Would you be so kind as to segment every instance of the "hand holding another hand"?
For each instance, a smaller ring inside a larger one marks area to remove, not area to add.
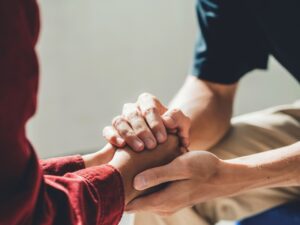
[[[147,93],[139,95],[137,102],[125,104],[123,108],[122,115],[116,117],[112,122],[112,126],[105,127],[103,131],[103,135],[109,143],[117,147],[123,147],[127,144],[131,148],[136,151],[142,151],[144,148],[151,149],[155,148],[158,144],[163,143],[167,140],[167,133],[175,133],[180,137],[181,146],[188,147],[189,141],[190,119],[184,115],[182,111],[177,109],[172,109],[168,110],[156,97]]]
[[[152,151],[147,151],[137,152],[133,151],[128,147],[120,148],[116,148],[109,144],[108,144],[102,149],[97,152],[83,156],[86,167],[99,166],[104,164],[108,164],[112,166],[117,169],[122,177],[124,188],[125,200],[125,204],[129,203],[130,201],[143,194],[148,193],[153,189],[142,190],[138,190],[133,187],[133,181],[135,176],[139,173],[145,170],[156,167],[160,166],[165,165],[171,162],[176,158],[186,152],[188,150],[185,148],[180,146],[178,138],[174,135],[168,135],[166,142],[158,146]]]
[[[238,192],[237,190],[241,189],[241,185],[232,182],[230,174],[230,168],[225,161],[218,158],[212,153],[205,151],[194,151],[183,154],[168,164],[160,167],[150,169],[143,172],[136,176],[134,180],[134,187],[138,190],[143,190],[163,183],[170,182],[167,187],[149,195],[135,199],[126,206],[126,211],[133,212],[146,211],[155,213],[164,216],[172,214],[183,208],[192,206],[198,203],[204,202],[218,197],[225,196]]]
[[[169,135],[168,140],[164,143],[158,146],[152,151],[135,152],[128,148],[123,148],[117,149],[113,159],[108,163],[119,171],[123,179],[124,188],[125,196],[125,204],[129,203],[133,199],[142,194],[147,193],[152,190],[142,190],[134,189],[133,184],[133,180],[136,175],[141,172],[148,169],[160,166],[165,165],[171,162],[187,150],[183,147],[179,147],[179,142],[177,137],[173,135]]]

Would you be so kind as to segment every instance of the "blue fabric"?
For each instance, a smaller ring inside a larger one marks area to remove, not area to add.
[[[293,202],[282,205],[276,207],[256,215],[242,220],[238,222],[237,221],[237,225],[300,225],[300,201],[296,201],[294,202]]]
[[[213,82],[227,84],[235,83],[244,75],[251,70],[259,68],[266,70],[269,56],[272,55],[300,82],[300,46],[299,42],[300,38],[300,0],[290,0],[286,1],[278,0],[232,0],[228,1],[220,0],[196,0],[196,9],[199,28],[198,38],[196,43],[194,57],[191,74],[201,79]]]

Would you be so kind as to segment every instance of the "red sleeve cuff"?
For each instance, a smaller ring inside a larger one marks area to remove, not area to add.
[[[101,165],[103,166],[92,167],[82,170],[76,172],[76,174],[83,177],[93,185],[100,199],[99,205],[101,211],[99,221],[98,219],[100,225],[117,225],[121,219],[124,209],[124,191],[122,178],[119,172],[113,167],[109,165]]]
[[[40,160],[40,164],[43,168],[44,174],[51,175],[61,176],[65,174],[70,172],[74,172],[85,168],[84,162],[81,156],[79,155],[75,155],[73,156],[61,157],[53,158],[45,160]]]

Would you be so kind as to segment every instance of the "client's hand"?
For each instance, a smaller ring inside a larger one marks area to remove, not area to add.
[[[109,163],[112,159],[115,153],[115,148],[110,144],[108,144],[105,146],[100,150],[96,152],[88,154],[82,156],[86,168],[94,166],[97,166]]]
[[[125,192],[125,204],[129,203],[133,199],[145,193],[147,191],[138,191],[133,188],[133,180],[136,175],[141,172],[147,169],[167,164],[187,150],[181,146],[180,148],[179,142],[177,137],[173,135],[170,135],[165,143],[158,146],[156,148],[154,151],[144,151],[139,153],[135,152],[128,148],[120,149],[116,150],[115,154],[113,158],[109,164],[115,167],[120,173],[123,179],[124,188]]]

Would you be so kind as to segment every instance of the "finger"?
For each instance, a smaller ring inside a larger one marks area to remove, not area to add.
[[[190,204],[189,202],[190,200],[186,191],[183,191],[186,189],[186,185],[185,181],[178,181],[171,184],[165,188],[159,191],[149,195],[142,197],[136,199],[132,201],[125,207],[125,211],[133,212],[144,211],[148,211],[160,214],[167,214],[171,212],[174,212],[183,207]]]
[[[105,164],[111,161],[115,153],[115,147],[109,143],[108,144],[98,151],[93,153],[87,154],[82,156],[86,168],[87,168],[100,165]]]
[[[155,97],[149,94],[143,94],[139,96],[138,101],[138,106],[140,110],[152,132],[155,136],[158,142],[161,143],[165,142],[167,138],[167,133],[163,122],[161,118],[161,115],[166,111],[166,107],[161,104]]]
[[[168,129],[172,130],[176,129],[178,130],[178,134],[181,140],[182,144],[186,147],[188,147],[189,143],[189,136],[191,124],[190,119],[186,116],[185,116],[181,110],[176,109],[172,109],[172,110],[167,111],[162,117],[164,124]]]
[[[117,147],[124,147],[126,144],[125,140],[119,135],[117,131],[115,131],[113,127],[109,126],[108,126],[103,129],[103,137],[111,144]]]
[[[178,162],[179,162],[178,158],[174,160],[170,163],[166,165],[149,169],[137,175],[134,179],[134,188],[137,190],[144,190],[148,188],[156,186],[160,184],[172,181],[180,180],[188,178],[188,174],[182,167]]]
[[[99,158],[98,156],[99,160],[98,161],[99,165],[109,163],[107,162],[111,161],[115,153],[116,149],[112,144],[109,143],[105,145],[99,152]]]
[[[156,147],[158,145],[157,144],[156,140],[148,126],[146,122],[142,116],[136,104],[128,103],[130,104],[125,104],[123,108],[123,115],[127,120],[131,126],[134,132],[145,144],[148,149],[152,149]]]
[[[113,126],[114,128],[118,133],[132,149],[136,151],[140,151],[144,149],[144,145],[142,141],[135,135],[131,127],[128,123],[123,117],[119,116],[113,120]]]

